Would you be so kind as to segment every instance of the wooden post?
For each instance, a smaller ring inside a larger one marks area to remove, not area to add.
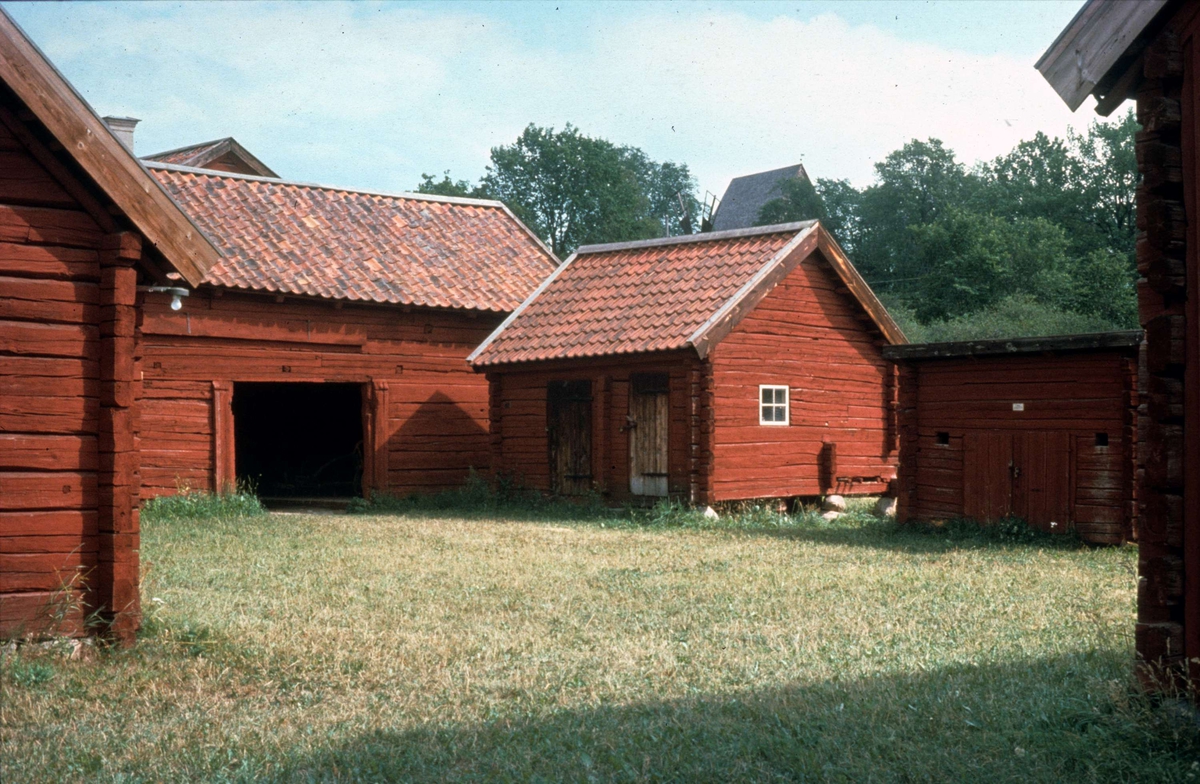
[[[1200,637],[1200,574],[1186,574],[1188,541],[1185,484],[1187,350],[1189,306],[1194,308],[1195,294],[1189,299],[1188,266],[1195,270],[1197,251],[1194,220],[1196,167],[1194,152],[1197,125],[1194,76],[1184,68],[1185,56],[1178,33],[1169,26],[1145,49],[1144,80],[1138,94],[1138,118],[1143,128],[1135,137],[1141,183],[1137,195],[1139,240],[1137,246],[1139,315],[1147,336],[1139,376],[1139,395],[1145,403],[1139,418],[1138,521],[1139,560],[1138,619],[1135,634],[1140,682],[1149,690],[1175,685],[1187,672],[1187,656],[1197,656]],[[1185,585],[1190,579],[1192,595],[1185,597]]]
[[[390,446],[389,386],[386,380],[372,379],[372,397],[373,409],[371,442],[372,462],[372,484],[375,493],[387,493],[389,486]]]
[[[698,469],[697,474],[697,504],[711,505],[715,501],[713,476],[714,470],[716,433],[715,432],[715,388],[711,356],[701,364],[698,402],[699,406],[698,417],[699,422],[697,452]]]
[[[504,408],[502,374],[488,372],[486,376],[489,389],[489,420],[490,458],[489,473],[493,486],[502,473],[503,469],[503,412]]]
[[[141,236],[130,231],[108,235],[101,253],[100,309],[100,412],[98,434],[98,562],[92,585],[95,608],[108,623],[111,634],[122,644],[130,645],[140,624],[138,499],[140,487],[140,464],[135,442],[135,419],[136,387],[135,366],[137,317],[137,272],[133,266],[142,254]]]
[[[920,449],[917,412],[919,391],[918,382],[918,370],[906,363],[896,365],[897,384],[896,405],[896,441],[898,453],[898,466],[896,483],[897,521],[904,522],[917,515],[919,504],[917,478],[918,453]]]
[[[599,410],[596,419],[599,426],[597,430],[598,436],[594,474],[597,478],[595,483],[599,493],[607,495],[610,491],[612,467],[611,462],[611,392],[612,376],[604,373],[598,380],[597,400],[596,404]]]
[[[212,381],[212,402],[214,454],[214,480],[213,489],[217,494],[236,491],[236,451],[234,423],[232,408],[233,384],[227,381]]]

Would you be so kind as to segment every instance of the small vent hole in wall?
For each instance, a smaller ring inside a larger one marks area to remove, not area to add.
[[[950,436],[948,432],[936,432],[936,443],[939,445],[949,445],[950,441]]]
[[[1100,432],[1095,434],[1095,446],[1100,447],[1107,447],[1109,444],[1108,432]]]

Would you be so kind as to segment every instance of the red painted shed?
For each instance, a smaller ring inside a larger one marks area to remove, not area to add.
[[[166,293],[147,296],[143,327],[143,390],[139,435],[145,495],[170,494],[180,487],[204,490],[228,489],[239,478],[250,481],[264,498],[350,497],[372,492],[406,493],[434,491],[462,485],[472,468],[487,473],[490,461],[486,381],[471,372],[465,357],[556,267],[557,259],[501,202],[414,194],[390,194],[149,162],[150,172],[220,248],[224,257],[175,311]]]
[[[629,243],[581,247],[470,356],[473,366],[489,378],[494,469],[541,490],[568,495],[595,491],[614,502],[669,496],[700,504],[749,499],[885,492],[895,473],[892,369],[880,351],[885,344],[903,342],[902,334],[824,227],[809,222]]]
[[[1147,336],[1140,382],[1145,407],[1139,425],[1141,467],[1138,473],[1139,590],[1136,641],[1144,683],[1152,687],[1186,673],[1200,694],[1200,237],[1198,146],[1200,139],[1200,0],[1146,0],[1134,3],[1094,0],[1086,3],[1036,65],[1071,109],[1077,109],[1089,94],[1096,96],[1098,113],[1107,115],[1128,99],[1136,99],[1141,130],[1137,137],[1138,166],[1142,177],[1137,196],[1138,227],[1139,315]]]
[[[163,281],[169,271],[183,284],[199,282],[219,253],[0,8],[0,479],[0,637],[83,632],[84,613],[98,611],[118,637],[129,638],[138,625],[139,461],[134,446],[134,416],[139,387],[136,369],[137,286]]]
[[[989,521],[1015,516],[1049,532],[1077,531],[1082,538],[1095,543],[1119,544],[1132,536],[1135,514],[1133,486],[1136,454],[1137,358],[1141,330],[1101,334],[890,346],[883,353],[900,364],[900,458],[897,511],[899,520],[970,518]]]

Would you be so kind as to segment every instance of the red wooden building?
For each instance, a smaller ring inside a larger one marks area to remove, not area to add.
[[[1142,180],[1137,193],[1138,225],[1139,313],[1147,335],[1140,381],[1144,407],[1139,424],[1138,520],[1139,570],[1137,649],[1143,665],[1139,670],[1148,686],[1189,670],[1193,687],[1200,685],[1200,254],[1197,153],[1200,136],[1200,0],[1145,0],[1135,3],[1094,0],[1086,4],[1036,65],[1072,110],[1078,108],[1090,93],[1097,98],[1097,112],[1107,115],[1129,98],[1135,99],[1142,129],[1137,138],[1137,158]]]
[[[151,173],[219,247],[224,257],[175,311],[167,294],[148,296],[143,327],[144,376],[139,440],[145,496],[170,493],[182,486],[204,490],[228,489],[238,478],[251,480],[262,497],[350,497],[373,491],[403,494],[460,486],[472,468],[487,472],[490,460],[486,381],[472,373],[464,359],[556,266],[556,258],[500,202],[409,194],[389,194],[284,181],[280,179],[148,162]]]
[[[900,362],[898,520],[967,518],[994,520],[1014,516],[1053,533],[1073,530],[1090,542],[1117,544],[1131,537],[1136,513],[1134,499],[1137,357],[1141,331],[1062,337],[1010,339],[885,347],[884,356]]]
[[[580,248],[471,355],[472,365],[489,379],[494,470],[545,491],[570,495],[593,491],[614,502],[670,496],[701,504],[743,499],[885,492],[896,471],[892,368],[880,351],[885,344],[903,342],[904,336],[824,228],[814,221],[744,230]]]
[[[219,254],[171,199],[0,9],[0,478],[0,638],[56,631],[81,634],[83,613],[99,610],[119,637],[128,638],[138,625],[139,461],[134,445],[134,417],[139,389],[137,367],[138,287],[166,283],[171,273],[182,283],[198,283]]]

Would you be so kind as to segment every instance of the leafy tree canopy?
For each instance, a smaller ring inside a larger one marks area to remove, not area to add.
[[[492,148],[490,166],[477,187],[464,180],[453,180],[447,171],[440,181],[426,174],[417,191],[447,195],[480,195],[501,200],[561,257],[583,244],[636,240],[692,232],[692,220],[699,214],[695,180],[685,164],[655,162],[639,149],[587,136],[569,124],[560,131],[530,124],[513,144]]]
[[[1137,176],[1134,136],[1138,126],[1132,112],[1111,122],[1093,122],[1085,133],[1070,132],[1064,140],[1040,134],[1018,144],[1011,152],[967,170],[943,143],[935,139],[911,141],[876,164],[875,182],[860,191],[844,181],[819,180],[816,188],[826,222],[872,287],[921,335],[950,334],[971,337],[970,324],[979,322],[979,338],[1007,328],[1009,335],[1048,334],[1045,330],[1132,328],[1136,326],[1135,199]]]

